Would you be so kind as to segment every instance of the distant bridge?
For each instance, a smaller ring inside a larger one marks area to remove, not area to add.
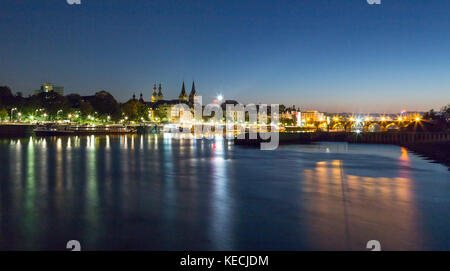
[[[366,120],[362,121],[352,120],[332,120],[328,122],[326,121],[318,121],[310,123],[309,126],[324,131],[345,131],[349,132],[353,131],[368,132],[382,132],[392,130],[399,130],[405,127],[408,127],[412,125],[416,127],[420,126],[422,122],[419,118],[416,120]]]

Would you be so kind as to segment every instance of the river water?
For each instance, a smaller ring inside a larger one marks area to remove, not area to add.
[[[0,249],[34,250],[51,249],[66,250],[67,240],[78,240],[83,250],[114,250],[118,249],[149,250],[366,250],[367,240],[379,240],[382,250],[450,250],[450,173],[446,167],[426,161],[403,148],[391,145],[372,145],[322,142],[308,145],[285,145],[274,151],[267,151],[237,146],[223,139],[207,140],[180,139],[169,134],[141,136],[100,136],[6,139],[0,140]]]

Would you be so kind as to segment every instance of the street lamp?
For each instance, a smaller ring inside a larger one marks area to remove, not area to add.
[[[16,108],[12,108],[11,111],[10,116],[10,120],[12,120],[13,116],[13,111],[18,109]]]

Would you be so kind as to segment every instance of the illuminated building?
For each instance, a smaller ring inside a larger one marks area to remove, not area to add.
[[[40,88],[40,89],[35,91],[35,94],[53,92],[57,93],[62,96],[64,96],[64,87],[60,86],[56,86],[50,83],[43,83]]]
[[[310,110],[312,111],[302,111],[300,115],[300,121],[303,123],[311,123],[325,121],[326,119],[326,114],[315,110]]]
[[[148,102],[139,100],[146,105],[148,109],[149,113],[149,119],[161,121],[164,119],[167,121],[171,121],[178,118],[182,116],[179,110],[173,110],[175,105],[182,103],[188,104],[192,106],[197,98],[197,94],[194,81],[189,96],[186,94],[185,85],[183,81],[181,93],[177,99],[167,100],[163,100],[162,87],[160,83],[158,89],[155,83],[153,87],[153,91],[150,102]],[[157,115],[161,117],[163,115],[162,119],[158,119]],[[155,114],[157,110],[160,114]]]

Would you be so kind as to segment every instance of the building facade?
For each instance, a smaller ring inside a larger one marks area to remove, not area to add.
[[[35,94],[51,92],[54,92],[62,96],[64,96],[64,87],[60,86],[56,86],[51,83],[42,83],[40,89],[35,91]]]

